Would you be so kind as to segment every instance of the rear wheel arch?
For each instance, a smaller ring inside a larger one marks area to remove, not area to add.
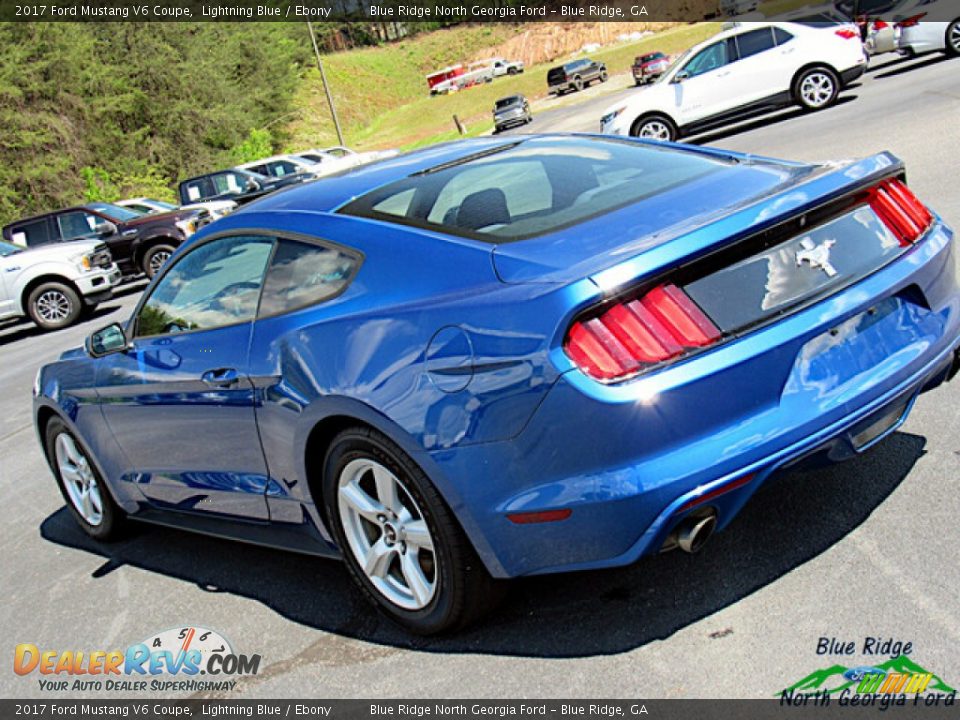
[[[820,61],[808,63],[798,69],[794,74],[791,80],[791,90],[795,90],[797,82],[803,74],[810,70],[819,68],[828,70],[839,78],[840,74],[833,66],[828,63]]]
[[[413,464],[417,465],[449,509],[461,505],[460,498],[443,483],[437,482],[438,470],[430,464],[429,458],[424,458],[422,449],[418,453],[416,441],[398,426],[393,426],[390,420],[371,418],[366,410],[377,412],[365,406],[352,412],[341,407],[339,412],[332,413],[317,420],[306,434],[302,452],[304,475],[309,489],[310,497],[327,529],[332,533],[332,518],[327,516],[324,500],[325,467],[328,454],[337,437],[346,430],[356,428],[383,435],[408,457]],[[477,540],[464,524],[463,518],[455,516],[455,520],[464,532],[474,550],[483,558],[477,546]]]
[[[812,71],[819,70],[825,71],[834,77],[835,90],[832,98],[825,104],[820,107],[827,107],[835,103],[840,92],[845,88],[839,72],[832,66],[828,63],[820,62],[814,62],[801,67],[794,75],[791,80],[790,89],[791,96],[794,102],[799,104],[804,107],[808,107],[803,101],[800,96],[800,82],[806,74]]]
[[[134,249],[133,256],[134,263],[137,268],[141,268],[145,255],[154,247],[158,245],[171,245],[174,249],[178,248],[182,241],[171,236],[162,234],[153,236],[141,240]]]

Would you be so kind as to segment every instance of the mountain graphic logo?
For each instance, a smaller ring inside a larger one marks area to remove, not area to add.
[[[923,687],[923,691],[932,692],[952,693],[957,691],[937,675],[925,669],[905,656],[901,655],[885,662],[869,666],[846,667],[839,664],[817,670],[776,694],[814,692],[830,695],[849,689],[853,692],[891,692],[884,689],[883,680],[888,679],[893,675],[902,676],[904,681],[896,685],[894,692],[910,692],[910,678],[924,677],[930,675],[930,680]],[[864,683],[868,683],[868,690],[858,690]],[[871,678],[875,678],[875,682],[870,682]]]

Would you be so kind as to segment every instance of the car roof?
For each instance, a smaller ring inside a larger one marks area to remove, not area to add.
[[[180,185],[227,172],[235,172],[252,176],[256,179],[266,178],[267,177],[242,167],[236,166],[238,167],[230,167],[190,177],[183,180],[177,184]]]
[[[100,212],[95,208],[85,205],[76,205],[54,210],[18,219],[4,225],[4,229],[17,225],[38,220],[68,212],[85,210],[84,211]]]
[[[293,161],[294,159],[303,162],[303,159],[294,154],[284,154],[271,156],[254,161],[237,165],[236,168],[242,169],[246,169],[267,163],[283,160]]]
[[[529,142],[571,137],[599,142],[604,140],[603,136],[569,133],[546,133],[533,135],[520,135],[509,138],[488,136],[447,142],[347,169],[314,180],[282,189],[234,211],[230,217],[241,216],[247,213],[274,212],[309,212],[332,213],[354,200],[379,188],[417,174],[473,159],[477,159],[501,149],[520,146]],[[683,151],[720,156],[722,152],[691,146]]]
[[[524,139],[505,139],[486,137],[448,142],[367,164],[353,167],[267,196],[250,205],[257,212],[276,210],[283,211],[332,212],[348,202],[375,189],[417,173],[450,163],[460,161],[470,156],[517,144],[532,136],[523,136]],[[247,211],[245,206],[232,213],[237,216]]]

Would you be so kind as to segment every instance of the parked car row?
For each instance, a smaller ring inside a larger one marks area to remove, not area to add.
[[[230,213],[239,206],[280,189],[398,154],[394,151],[358,153],[341,146],[325,149],[312,149],[296,154],[278,156],[186,179],[178,185],[179,205],[147,197],[130,198],[113,203],[98,202],[53,211],[13,222],[3,227],[0,248],[0,321],[18,317],[30,317],[42,330],[55,330],[74,323],[85,310],[111,297],[112,289],[125,277],[143,275],[152,279],[180,245],[198,229]]]

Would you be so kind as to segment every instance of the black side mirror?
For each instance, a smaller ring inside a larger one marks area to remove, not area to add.
[[[244,188],[246,192],[254,192],[261,189],[260,185],[254,178],[249,178],[246,182]]]
[[[117,226],[112,222],[108,221],[104,221],[95,225],[95,231],[99,237],[105,237],[115,234],[117,231]]]
[[[88,354],[95,359],[114,353],[124,351],[130,348],[130,343],[127,338],[123,327],[118,323],[114,323],[92,333],[86,340],[85,347]]]

